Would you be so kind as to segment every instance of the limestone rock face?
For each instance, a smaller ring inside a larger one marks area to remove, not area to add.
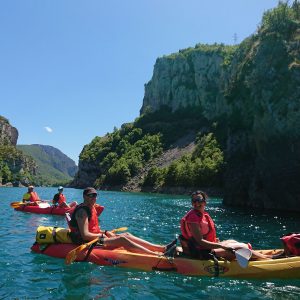
[[[300,88],[300,5],[296,2],[290,7],[282,2],[275,10],[265,13],[262,24],[257,33],[244,40],[236,49],[233,55],[228,55],[221,47],[208,49],[201,46],[158,59],[154,67],[153,77],[145,86],[145,92],[141,114],[154,111],[165,105],[175,110],[181,107],[201,106],[205,117],[211,122],[223,122],[226,143],[223,150],[226,156],[226,170],[224,175],[225,193],[224,203],[229,204],[261,208],[292,210],[300,211]]]
[[[20,151],[16,147],[18,136],[18,130],[10,124],[8,120],[4,117],[0,116],[0,149],[1,147],[0,156],[0,185],[12,186],[13,185],[20,186],[28,184],[29,180],[26,174],[36,175],[37,166],[33,159],[25,155]]]
[[[239,63],[233,70],[234,77],[231,78],[227,91],[228,119],[232,121],[228,128],[227,147],[226,151],[228,166],[225,177],[226,189],[225,204],[238,204],[251,207],[300,211],[300,186],[298,182],[300,178],[300,83],[300,66],[299,62],[300,48],[299,40],[300,34],[300,28],[299,24],[286,34],[263,30],[240,46],[240,50],[236,53]]]
[[[224,108],[224,97],[222,92],[226,83],[227,73],[223,65],[224,57],[220,50],[223,46],[216,47],[218,48],[213,47],[207,51],[195,49],[192,51],[186,51],[157,59],[155,64],[152,78],[145,86],[145,93],[141,113],[157,110],[165,105],[169,106],[174,111],[182,107],[193,106],[203,106],[206,117],[212,117],[222,112]]]
[[[11,126],[7,119],[4,119],[6,118],[0,116],[0,144],[4,144],[16,146],[18,138],[18,131],[15,127]]]
[[[79,168],[79,172],[76,174],[74,179],[70,185],[70,187],[83,188],[85,188],[89,186],[94,186],[94,183],[97,178],[99,171],[95,162],[91,161],[84,160],[80,160],[78,168]]]

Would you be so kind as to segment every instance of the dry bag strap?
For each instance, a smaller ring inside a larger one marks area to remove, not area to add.
[[[58,243],[56,236],[57,235],[56,231],[57,227],[53,227],[52,233],[53,239],[55,243]]]

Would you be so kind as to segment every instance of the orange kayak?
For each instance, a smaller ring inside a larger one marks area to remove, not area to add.
[[[300,256],[277,259],[273,259],[256,261],[250,261],[247,268],[243,268],[235,261],[219,260],[221,261],[191,259],[178,254],[173,258],[169,258],[164,256],[160,256],[132,253],[120,248],[119,249],[109,250],[96,246],[89,254],[87,250],[82,251],[77,257],[76,261],[85,261],[104,266],[115,266],[136,269],[146,271],[157,271],[176,272],[184,275],[195,276],[235,277],[238,278],[300,278]],[[36,243],[31,248],[33,252],[64,259],[69,252],[79,246],[72,244],[56,244],[40,245]],[[281,249],[277,250],[261,251],[267,253],[277,253]]]

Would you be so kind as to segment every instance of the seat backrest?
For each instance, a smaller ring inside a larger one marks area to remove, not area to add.
[[[182,236],[184,235],[179,235],[179,239],[183,252],[183,254],[188,255],[190,256],[191,254],[188,242],[189,241]]]

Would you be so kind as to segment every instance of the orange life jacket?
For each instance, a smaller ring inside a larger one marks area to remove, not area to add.
[[[208,241],[212,242],[216,242],[216,231],[214,223],[212,219],[207,212],[202,213],[196,210],[192,209],[182,218],[180,222],[181,228],[181,232],[184,238],[188,240],[192,238],[192,234],[189,227],[188,222],[189,224],[189,216],[192,214],[196,214],[199,218],[199,226],[201,229],[201,224],[204,220],[205,219],[208,224],[209,230],[207,234],[203,235],[203,238]],[[202,249],[202,247],[198,245],[198,249]]]
[[[35,202],[40,201],[40,200],[36,192],[32,191],[31,193],[30,191],[30,198],[29,199],[31,202]]]
[[[286,254],[296,255],[300,255],[300,234],[298,233],[292,233],[285,236],[281,237],[281,239],[287,249],[289,253]]]
[[[59,193],[59,198],[57,203],[59,204],[57,205],[60,205],[64,203],[66,203],[66,197],[61,193],[60,195]]]

